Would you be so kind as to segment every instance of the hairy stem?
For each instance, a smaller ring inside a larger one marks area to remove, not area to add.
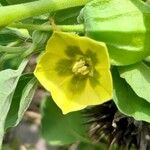
[[[45,31],[52,31],[53,29],[53,27],[49,25],[38,25],[28,24],[16,23],[12,23],[14,24],[10,24],[9,27],[22,28],[30,30],[34,30]],[[64,31],[67,32],[84,32],[84,26],[83,24],[79,24],[77,25],[58,25],[56,26],[58,30]]]
[[[61,10],[66,8],[70,8],[72,7],[85,5],[88,2],[92,0],[38,0],[40,1],[36,1],[28,3],[21,4],[15,5],[6,6],[0,7],[0,27],[2,27],[6,26],[11,23],[15,21],[16,21],[30,17],[47,13],[54,11]]]

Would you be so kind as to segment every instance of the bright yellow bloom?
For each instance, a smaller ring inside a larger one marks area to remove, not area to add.
[[[107,49],[104,43],[95,41],[87,37],[81,37],[77,35],[72,33],[54,32],[47,44],[46,51],[40,59],[38,63],[34,72],[35,75],[40,82],[51,94],[53,98],[56,103],[62,110],[64,114],[73,111],[79,110],[84,108],[90,105],[95,105],[104,103],[112,98],[112,80],[110,70],[110,66],[108,54]]]

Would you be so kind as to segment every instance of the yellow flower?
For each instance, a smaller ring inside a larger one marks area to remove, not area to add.
[[[84,108],[90,105],[95,105],[104,103],[112,98],[112,80],[110,70],[110,66],[108,54],[107,49],[104,43],[95,41],[87,37],[81,37],[77,35],[72,33],[54,32],[47,44],[46,51],[42,56],[39,61],[34,72],[35,75],[39,81],[51,94],[56,104],[60,107],[64,114],[73,111],[79,110]]]

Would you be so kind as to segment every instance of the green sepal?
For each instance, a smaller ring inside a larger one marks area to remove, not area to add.
[[[141,60],[150,54],[150,43],[149,45],[150,37],[150,6],[147,4],[139,0],[94,0],[86,5],[84,9],[81,12],[80,17],[79,15],[79,20],[84,22],[86,35],[94,39],[101,41],[106,42],[112,62],[112,64],[117,65],[126,65],[131,64],[137,62]]]

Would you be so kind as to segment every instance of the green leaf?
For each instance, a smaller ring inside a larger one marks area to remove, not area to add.
[[[4,28],[6,29],[1,30],[0,33],[0,45],[6,45],[11,42],[13,42],[17,40],[18,40],[18,36],[16,32],[12,30],[8,29]]]
[[[104,150],[108,149],[108,145],[107,144],[99,143],[98,145],[95,143],[96,144],[92,143],[91,144],[85,143],[80,143],[77,149],[75,150]],[[91,142],[92,142],[92,141],[91,140]]]
[[[8,69],[9,68],[13,69],[17,69],[21,62],[22,62],[23,58],[21,55],[22,54],[7,54],[5,53],[1,55],[0,58],[0,70]]]
[[[14,149],[7,145],[3,145],[2,150],[14,150]]]
[[[32,38],[34,47],[37,47],[39,49],[44,49],[49,38],[50,38],[51,34],[52,33],[41,31],[35,30],[32,35]]]
[[[24,114],[24,113],[29,106],[30,103],[34,95],[37,83],[35,79],[34,77],[33,79],[33,74],[24,74],[26,75],[22,75],[19,80],[13,97],[10,109],[9,110],[5,123],[5,129],[10,128],[8,127],[16,126],[21,120]]]
[[[144,61],[150,63],[150,56],[149,56],[145,58]]]
[[[114,89],[114,93],[113,99],[115,103],[120,111],[121,112],[129,116],[131,116],[135,118],[137,120],[141,120],[145,121],[150,122],[150,103],[149,103],[143,99],[137,96],[127,83],[126,83],[124,79],[120,78],[118,71],[119,70],[114,69],[113,72]]]
[[[119,68],[120,76],[126,80],[126,81],[131,87],[138,96],[146,100],[150,103],[150,67],[149,67],[143,63],[139,63],[137,64],[132,65],[128,66],[122,67]]]
[[[27,30],[23,29],[8,28],[4,28],[4,29],[0,31],[0,45],[4,45],[3,46],[7,45],[12,42],[17,42],[18,40],[18,44],[20,41],[24,41],[22,42],[25,43],[25,40],[29,40],[30,38],[30,37]]]
[[[14,70],[10,69],[4,70],[0,72],[0,117],[1,115],[0,122],[0,149],[1,147],[2,141],[4,132],[5,120],[7,116],[12,100],[14,92],[18,82],[20,76],[26,65],[28,61],[26,60],[22,62],[18,69],[19,70]]]
[[[7,4],[12,4],[10,5],[14,4],[17,4],[29,2],[35,1],[37,0],[5,0],[9,3]]]
[[[0,3],[4,6],[9,4],[5,1],[7,0],[0,0]]]
[[[150,50],[149,52],[150,46],[149,42],[150,36],[150,6],[139,0],[93,0],[85,6],[81,12],[79,19],[83,21],[84,22],[86,35],[94,39],[105,42],[107,45],[111,59],[113,65],[125,65],[132,64],[141,60],[150,54]]]
[[[144,61],[144,65],[145,63],[149,68],[150,66],[150,62]]]
[[[64,25],[69,24],[76,24],[77,22],[77,17],[79,14],[82,7],[81,6],[77,7],[69,8],[55,12],[52,14],[50,15],[53,16],[54,19],[56,24],[64,24],[62,25],[66,24]]]
[[[73,143],[80,140],[86,140],[83,138],[86,134],[86,127],[87,126],[83,125],[84,121],[81,115],[81,112],[76,112],[70,113],[66,115],[63,115],[61,111],[56,105],[51,98],[48,98],[43,102],[42,107],[42,135],[47,142],[52,145],[64,145]]]

